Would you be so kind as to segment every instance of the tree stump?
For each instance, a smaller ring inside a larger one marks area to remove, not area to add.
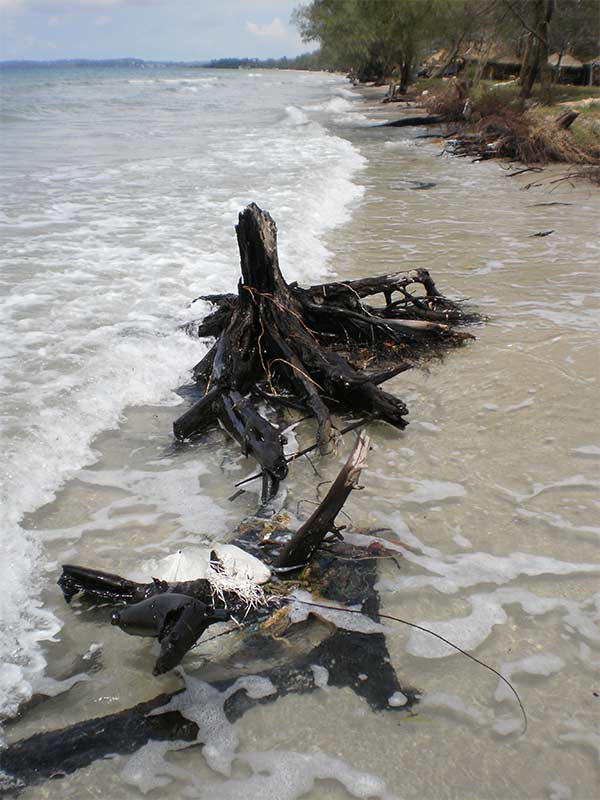
[[[252,203],[240,215],[236,229],[242,272],[237,294],[206,296],[217,308],[194,328],[199,336],[214,336],[217,342],[194,368],[193,375],[202,392],[201,398],[173,424],[176,438],[187,439],[217,421],[238,441],[244,454],[253,456],[261,466],[263,478],[262,500],[267,503],[288,473],[280,431],[258,411],[258,403],[300,407],[317,420],[316,439],[321,453],[330,451],[335,432],[331,417],[332,408],[382,420],[401,430],[406,426],[407,407],[402,401],[379,388],[379,384],[411,366],[420,355],[473,338],[470,334],[455,330],[455,326],[475,319],[439,293],[428,272],[422,269],[346,282],[338,282],[302,288],[286,282],[279,268],[275,223],[270,215]],[[369,307],[363,299],[378,294],[384,295],[385,307]],[[384,367],[376,371],[363,369],[366,363]]]

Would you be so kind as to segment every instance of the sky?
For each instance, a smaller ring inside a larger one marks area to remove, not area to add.
[[[292,56],[315,49],[316,45],[304,44],[290,21],[292,10],[308,0],[0,0],[0,60],[24,59],[47,60],[70,58],[87,58],[94,59],[132,57],[150,60],[202,60],[229,56],[262,58]]]

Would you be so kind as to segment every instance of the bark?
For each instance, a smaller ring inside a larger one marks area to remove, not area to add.
[[[533,23],[529,27],[515,10],[510,8],[528,31],[527,45],[520,77],[521,91],[521,98],[526,99],[531,96],[535,80],[539,77],[541,85],[542,94],[546,94],[550,88],[551,78],[551,70],[548,63],[549,49],[549,40],[550,24],[554,11],[555,4],[554,0],[532,0],[530,6],[533,11]]]

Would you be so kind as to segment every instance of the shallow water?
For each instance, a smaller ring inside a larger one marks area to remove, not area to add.
[[[328,267],[347,278],[417,266],[429,266],[440,288],[451,297],[468,297],[490,320],[474,330],[477,340],[424,370],[405,373],[388,384],[409,404],[411,425],[401,434],[384,425],[370,426],[373,445],[361,492],[354,493],[346,507],[356,527],[390,527],[402,548],[401,566],[382,565],[379,586],[384,611],[429,626],[502,671],[515,684],[529,715],[528,731],[520,736],[518,707],[493,675],[421,634],[389,622],[388,647],[402,684],[420,687],[423,699],[411,715],[396,709],[376,714],[352,690],[327,687],[251,709],[231,730],[212,717],[215,753],[153,744],[136,755],[97,763],[61,780],[23,791],[23,797],[161,796],[295,798],[393,797],[410,798],[592,798],[599,778],[598,679],[600,628],[598,493],[600,447],[598,422],[598,197],[584,185],[550,184],[523,190],[527,177],[508,178],[500,165],[440,157],[439,144],[414,138],[419,131],[375,129],[364,123],[382,114],[344,96],[307,102],[289,112],[302,130],[314,114],[350,146],[330,157],[367,159],[352,179],[365,190],[354,195],[351,218],[317,237],[333,255]],[[207,696],[200,653],[186,658],[183,674],[151,677],[152,647],[63,604],[54,581],[61,562],[76,562],[131,575],[183,543],[225,538],[239,520],[254,511],[256,496],[248,493],[229,503],[233,483],[254,469],[217,431],[192,446],[174,449],[169,429],[183,407],[164,403],[125,408],[118,428],[97,434],[92,445],[95,459],[73,473],[53,501],[24,517],[26,536],[42,545],[43,605],[64,627],[44,649],[48,676],[59,677],[70,671],[77,657],[94,650],[86,681],[34,708],[5,731],[9,740],[124,708],[186,683],[199,708],[218,708],[222,699]],[[285,207],[275,208],[266,194],[260,198],[280,223],[284,272],[311,281],[328,266],[323,259],[305,274],[301,238],[295,250],[286,245]],[[295,462],[288,481],[288,511],[303,516],[315,498],[315,476],[309,463]],[[191,296],[209,278],[194,275],[192,240],[180,294]],[[324,480],[333,476],[344,453],[315,463]],[[182,341],[177,370],[194,363],[193,346]],[[223,213],[221,237],[233,251],[232,221]],[[229,267],[211,289],[236,281],[233,255]],[[180,311],[165,311],[164,335]],[[297,432],[301,443],[310,439],[308,425]],[[428,189],[415,189],[417,181],[436,184]],[[551,228],[555,233],[542,238],[531,235]]]

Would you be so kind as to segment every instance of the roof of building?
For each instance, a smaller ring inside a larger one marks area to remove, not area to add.
[[[561,58],[560,53],[556,52],[549,56],[548,63],[552,66],[557,66],[560,58],[560,68],[580,68],[583,66],[583,62],[568,53],[563,53]]]

